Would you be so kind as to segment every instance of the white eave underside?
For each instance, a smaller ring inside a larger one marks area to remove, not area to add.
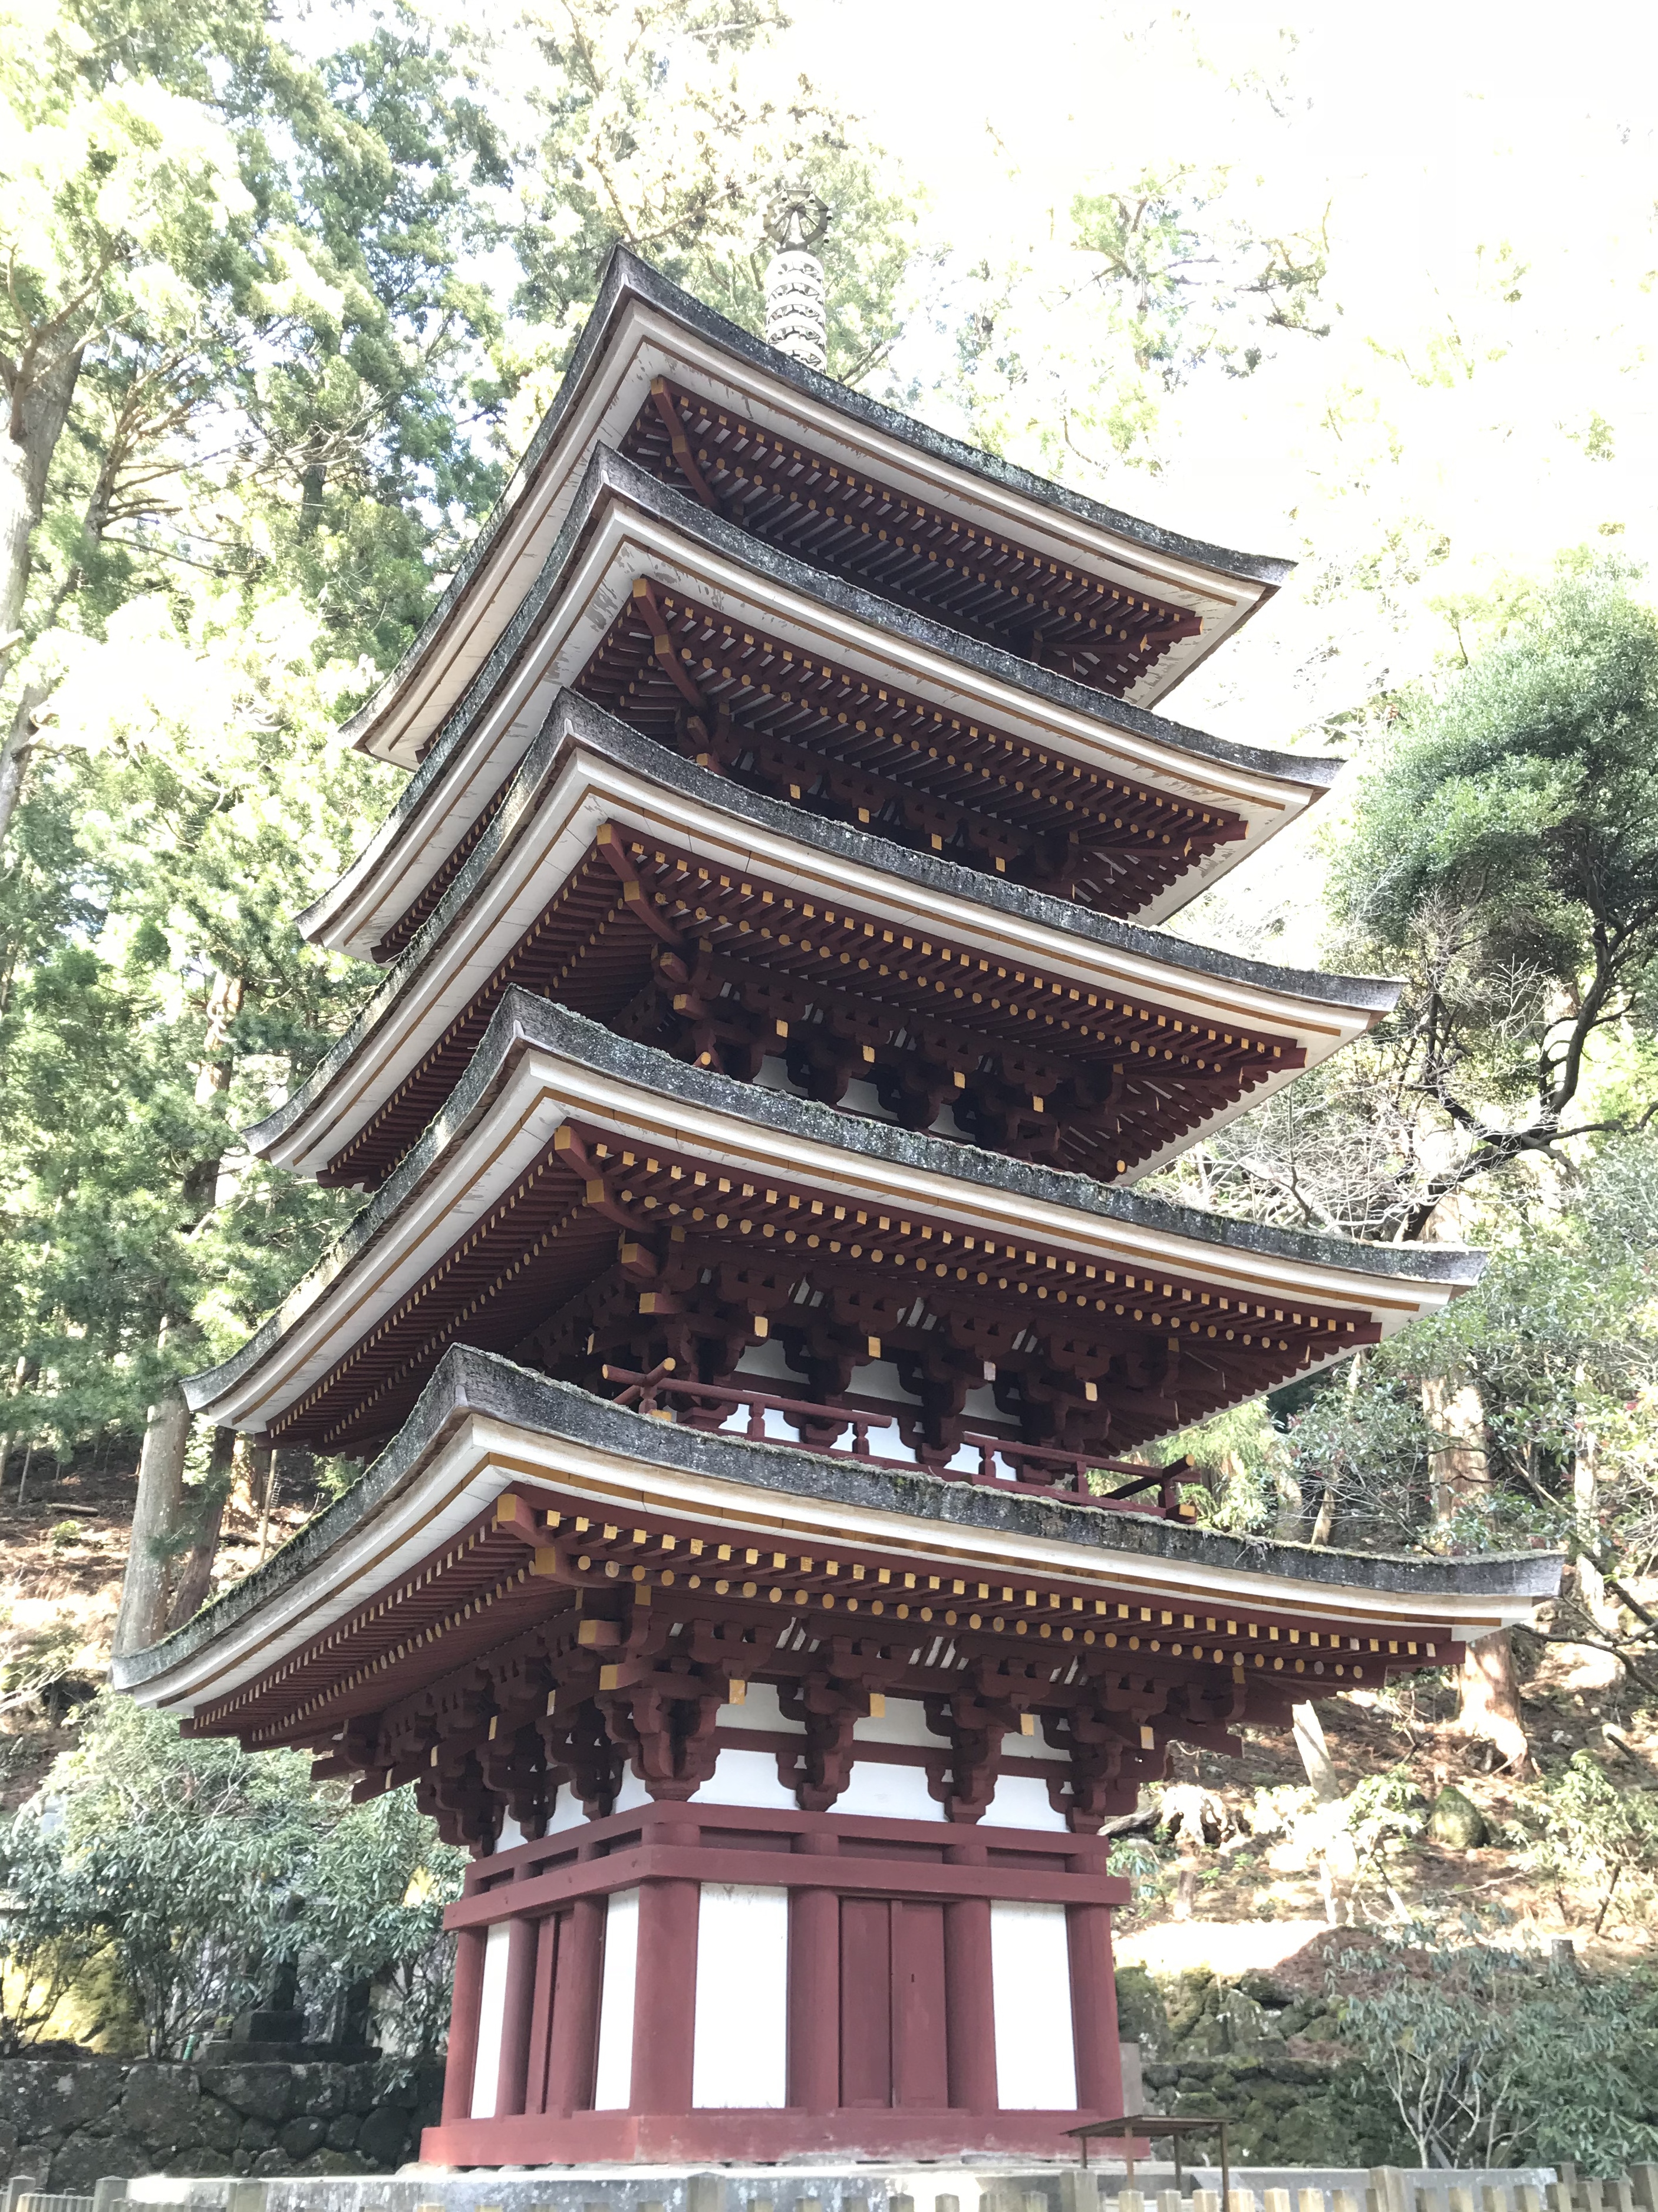
[[[797,592],[774,578],[724,558],[607,487],[579,556],[506,676],[458,738],[428,791],[415,805],[396,809],[341,879],[299,921],[307,937],[330,948],[364,958],[417,899],[523,757],[562,688],[574,685],[642,575],[738,624],[762,629],[793,651],[838,665],[878,689],[900,691],[969,722],[983,722],[1102,775],[1129,778],[1181,804],[1241,815],[1249,824],[1246,839],[1218,848],[1133,915],[1137,925],[1151,926],[1191,900],[1301,813],[1321,790],[1180,746],[1046,700],[1039,694]]]
[[[1201,1583],[1209,1601],[1317,1619],[1337,1615],[1370,1631],[1403,1619],[1438,1628],[1448,1641],[1465,1642],[1534,1614],[1535,1599],[1503,1594],[1406,1593],[1242,1569],[1222,1570],[1191,1561],[948,1522],[925,1522],[901,1511],[875,1512],[823,1498],[763,1491],[677,1468],[653,1464],[647,1495],[638,1461],[594,1445],[466,1412],[410,1480],[313,1564],[223,1632],[129,1690],[142,1704],[185,1714],[229,1696],[390,1586],[489,1510],[497,1497],[540,1479],[611,1510],[619,1503],[700,1522],[714,1515],[777,1543],[897,1545],[917,1560],[951,1570],[1062,1576],[1116,1591],[1127,1585],[1174,1599]]]
[[[975,1235],[1041,1241],[1074,1254],[1077,1264],[1193,1274],[1254,1301],[1304,1303],[1370,1316],[1386,1335],[1447,1304],[1456,1285],[1367,1271],[1357,1255],[1353,1266],[1296,1259],[1043,1200],[1017,1189],[952,1176],[944,1162],[960,1148],[942,1145],[937,1170],[815,1139],[774,1123],[696,1103],[528,1040],[478,1112],[412,1155],[380,1194],[381,1222],[355,1250],[302,1284],[258,1334],[272,1340],[258,1356],[241,1355],[185,1385],[191,1409],[219,1425],[260,1434],[348,1353],[547,1151],[559,1126],[570,1118],[610,1132],[623,1145],[688,1153],[739,1178],[803,1183],[862,1206],[954,1221]],[[1351,1346],[1333,1335],[1327,1364]]]
[[[648,399],[653,378],[678,381],[765,429],[807,445],[831,461],[943,507],[986,532],[1008,536],[1058,562],[1203,614],[1203,635],[1181,641],[1127,696],[1148,708],[1167,693],[1257,605],[1271,586],[1127,538],[890,438],[818,401],[676,319],[660,305],[627,291],[558,434],[507,486],[495,538],[451,604],[440,609],[406,660],[349,726],[359,744],[379,757],[411,768],[521,604],[562,525],[584,466],[597,446],[617,447]]]
[[[976,948],[996,965],[1037,969],[1101,996],[1149,999],[1179,1018],[1225,1031],[1267,1031],[1303,1046],[1310,1068],[1371,1026],[1379,1012],[1205,971],[1181,959],[1184,946],[1172,939],[1163,959],[957,898],[782,836],[714,805],[701,805],[586,745],[573,733],[549,784],[525,799],[525,813],[475,896],[462,902],[453,891],[422,934],[427,956],[409,976],[389,982],[364,1012],[362,1040],[313,1103],[281,1130],[250,1132],[250,1147],[275,1165],[314,1176],[360,1132],[533,925],[608,822],[645,843],[660,840],[720,872],[755,876],[812,901],[855,908],[904,936],[931,935]],[[1298,1071],[1285,1066],[1133,1169],[1135,1179],[1149,1174],[1237,1114],[1254,1109]]]

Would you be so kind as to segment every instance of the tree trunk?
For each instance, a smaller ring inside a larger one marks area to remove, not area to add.
[[[1521,1772],[1529,1762],[1529,1747],[1521,1717],[1509,1632],[1500,1629],[1467,1645],[1461,1673],[1459,1727],[1467,1735],[1493,1743],[1511,1771]]]
[[[1581,1547],[1594,1544],[1598,1502],[1598,1438],[1592,1431],[1581,1435],[1573,1468],[1573,1499]],[[1577,1594],[1584,1613],[1608,1641],[1617,1642],[1623,1628],[1618,1601],[1608,1595],[1603,1574],[1582,1547],[1573,1565]],[[1625,1669],[1617,1654],[1582,1646],[1574,1674],[1576,1682],[1584,1687],[1608,1688],[1620,1680]]]
[[[1304,1499],[1301,1486],[1286,1467],[1275,1469],[1274,1483],[1278,1502],[1273,1528],[1274,1537],[1294,1541],[1300,1533],[1305,1516]]]
[[[1483,1403],[1477,1386],[1468,1380],[1455,1385],[1448,1377],[1427,1377],[1421,1385],[1422,1404],[1430,1425],[1442,1441],[1430,1454],[1430,1477],[1434,1518],[1441,1522],[1449,1520],[1460,1507],[1483,1492],[1490,1479]]]
[[[195,1616],[207,1599],[230,1490],[235,1431],[221,1426],[216,1430],[207,1472],[197,1502],[197,1522],[191,1545],[185,1559],[170,1613],[169,1627],[176,1630]]]
[[[179,1388],[175,1382],[149,1407],[138,1470],[137,1492],[113,1646],[116,1656],[125,1656],[156,1642],[167,1631],[168,1608],[168,1560],[164,1547],[176,1530],[183,1500],[183,1474],[192,1419]]]
[[[266,1443],[250,1445],[250,1496],[256,1494],[258,1501],[258,1564],[262,1565],[268,1556],[270,1522],[276,1504],[279,1480],[274,1448]]]
[[[231,1026],[242,1008],[245,988],[242,980],[216,970],[210,990],[206,1030],[204,1034],[202,1060],[197,1065],[195,1100],[198,1105],[210,1104],[215,1095],[229,1088],[234,1062],[221,1055]],[[216,1187],[219,1163],[213,1162]]]
[[[1319,1716],[1311,1701],[1294,1705],[1291,1717],[1295,1742],[1309,1783],[1321,1803],[1333,1802],[1344,1794],[1331,1760]]]
[[[33,537],[41,520],[51,463],[68,416],[82,361],[78,347],[44,363],[31,363],[27,353],[8,383],[4,422],[0,430],[0,682],[23,639],[21,623],[31,571]],[[0,845],[3,843],[19,796],[33,736],[33,715],[45,692],[28,685],[15,707],[12,728],[0,752]]]
[[[25,684],[18,698],[10,731],[0,750],[0,847],[3,847],[12,817],[21,799],[27,767],[33,745],[35,732],[34,714],[46,696],[46,686],[32,681]]]

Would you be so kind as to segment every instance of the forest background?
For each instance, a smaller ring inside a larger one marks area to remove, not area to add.
[[[1521,1687],[1558,1646],[1582,1680],[1617,1689],[1625,1735],[1658,1700],[1658,672],[1654,131],[1637,94],[1655,33],[1626,9],[1616,72],[1521,9],[1394,10],[1383,36],[1333,7],[1083,10],[1024,40],[988,8],[807,0],[790,23],[777,0],[545,0],[439,18],[394,5],[283,10],[246,0],[5,0],[0,6],[0,1492],[78,1464],[139,1471],[119,1640],[148,1642],[251,1561],[227,1526],[269,1516],[276,1468],[226,1434],[192,1432],[176,1379],[229,1351],[327,1245],[355,1202],[265,1172],[237,1139],[329,1047],[372,975],[299,942],[289,920],[342,872],[398,784],[337,733],[410,642],[551,397],[610,245],[622,239],[720,310],[759,327],[767,210],[786,185],[824,198],[834,374],[1108,502],[1205,538],[1297,556],[1295,581],[1170,708],[1235,739],[1345,751],[1353,763],[1332,805],[1177,920],[1180,931],[1276,960],[1404,975],[1401,1010],[1369,1040],[1187,1157],[1160,1187],[1237,1214],[1387,1238],[1447,1237],[1494,1248],[1485,1284],[1442,1322],[1169,1446],[1193,1455],[1226,1524],[1321,1543],[1443,1550],[1558,1543],[1570,1559],[1564,1598],[1536,1638],[1493,1640],[1456,1686],[1461,1726],[1510,1768],[1582,1799],[1601,1785],[1528,1740]],[[1658,1869],[1642,1765],[1605,1779],[1637,1837],[1626,1898]],[[89,1663],[59,1640],[14,1656],[0,1698]],[[408,1829],[379,1840],[387,1897],[414,1888]],[[322,1851],[337,1834],[291,1777],[276,1794]],[[150,1745],[147,1804],[168,1796],[175,1752]],[[338,1488],[355,1468],[288,1470],[306,1495]],[[202,1799],[246,1813],[250,1784],[221,1775]],[[134,1743],[106,1713],[111,1765],[131,1781]],[[52,1786],[92,1790],[86,1744]]]

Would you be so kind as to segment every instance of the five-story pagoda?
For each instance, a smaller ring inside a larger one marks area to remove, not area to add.
[[[334,1050],[250,1140],[271,1162],[369,1194],[337,1249],[235,1357],[189,1386],[196,1410],[267,1440],[373,1459],[362,1480],[267,1565],[118,1676],[140,1698],[250,1747],[302,1746],[367,1796],[404,1784],[477,1858],[462,1901],[444,2116],[424,2152],[450,2163],[1059,2152],[1066,2128],[1121,2112],[1105,1842],[1173,1741],[1226,1749],[1305,1696],[1449,1659],[1549,1593],[1552,1559],[1381,1560],[1206,1533],[1169,1478],[1125,1454],[1385,1336],[1475,1279],[1474,1255],[1289,1235],[1136,1198],[1127,1185],[1375,1023],[1394,985],[1267,968],[1180,943],[1153,927],[1320,797],[1336,763],[1223,744],[1153,710],[1276,587],[1283,567],[1178,539],[965,449],[747,337],[618,252],[559,398],[427,631],[358,723],[361,744],[411,771],[404,795],[343,880],[301,922],[316,941],[382,962],[386,980]]]

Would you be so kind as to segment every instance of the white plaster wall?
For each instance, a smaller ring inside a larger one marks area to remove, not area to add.
[[[1063,1815],[1054,1810],[1048,1798],[1046,1782],[1038,1777],[1003,1775],[999,1778],[995,1791],[980,1826],[1063,1832],[1066,1826]]]
[[[750,2107],[780,2109],[786,2104],[788,1906],[786,1891],[781,1887],[704,1883],[701,1889],[694,2036],[692,2102],[697,2107]]]
[[[744,1702],[722,1705],[716,1715],[716,1724],[722,1728],[745,1728],[805,1735],[805,1723],[787,1718],[781,1711],[778,1686],[769,1682],[752,1681],[747,1684]]]
[[[552,1812],[548,1822],[546,1832],[550,1834],[584,1824],[587,1817],[581,1801],[569,1784],[560,1785]]]
[[[613,1813],[621,1813],[646,1806],[651,1802],[650,1794],[644,1782],[635,1776],[630,1765],[624,1768],[623,1776],[612,1808]]]
[[[690,1802],[695,1804],[759,1808],[797,1810],[794,1791],[783,1787],[778,1778],[776,1757],[773,1753],[725,1747],[719,1752],[714,1775],[697,1790]]]
[[[1066,1913],[1063,1905],[993,1900],[991,1909],[993,2020],[999,2105],[1005,2109],[1029,2110],[1075,2109],[1076,2076]]]
[[[833,1814],[890,1817],[914,1820],[944,1821],[945,1811],[929,1794],[924,1768],[859,1760],[853,1766],[848,1785],[830,1808]]]
[[[927,1726],[924,1705],[918,1699],[889,1698],[883,1715],[861,1717],[854,1722],[853,1741],[919,1747],[938,1752],[947,1747],[947,1740],[934,1735]]]
[[[1044,1759],[1063,1765],[1068,1762],[1070,1753],[1049,1745],[1040,1727],[1029,1735],[1011,1732],[1003,1735],[1002,1751],[1005,1757]]]
[[[639,1890],[635,1888],[612,1893],[608,1901],[601,1984],[598,2041],[593,2106],[598,2110],[626,2109],[630,2102],[637,1954]]]
[[[490,1927],[487,1934],[481,1998],[479,2027],[470,2106],[471,2118],[493,2118],[496,2106],[503,2027],[510,1925],[503,1921]]]

